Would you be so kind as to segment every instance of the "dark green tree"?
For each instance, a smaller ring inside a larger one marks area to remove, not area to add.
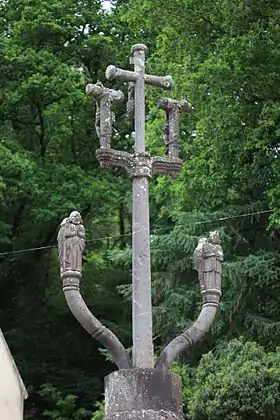
[[[259,346],[255,343],[233,340],[217,349],[214,353],[210,352],[203,357],[196,372],[192,393],[189,402],[189,413],[187,418],[195,420],[210,420],[223,418],[227,420],[249,420],[266,418],[270,420],[279,419],[280,393],[279,373],[280,359],[279,349],[275,352],[266,352],[263,347]]]
[[[98,346],[83,330],[69,312],[61,290],[56,249],[56,235],[59,222],[75,208],[82,213],[86,224],[88,242],[85,263],[83,291],[90,307],[101,320],[113,329],[130,345],[129,316],[120,296],[116,296],[116,286],[124,280],[123,269],[116,277],[116,270],[108,265],[107,250],[115,246],[123,246],[125,238],[113,240],[101,240],[97,238],[125,234],[130,225],[130,215],[119,209],[126,209],[126,193],[128,184],[118,172],[101,172],[95,157],[98,141],[94,131],[94,107],[84,92],[86,84],[104,76],[104,70],[118,52],[100,1],[76,2],[71,0],[63,4],[57,1],[37,3],[29,0],[17,1],[11,0],[0,4],[1,77],[0,81],[1,113],[0,141],[0,193],[1,233],[0,246],[1,274],[0,323],[29,391],[29,398],[26,405],[26,418],[45,418],[43,413],[51,412],[50,401],[40,390],[43,384],[49,384],[48,389],[56,390],[52,395],[57,397],[56,411],[61,407],[61,417],[66,413],[59,402],[64,395],[75,398],[75,404],[69,404],[67,415],[74,415],[81,408],[91,411],[103,387],[103,377],[112,367],[98,351]],[[121,141],[122,131],[116,126],[115,141]],[[27,252],[16,252],[32,248]]]

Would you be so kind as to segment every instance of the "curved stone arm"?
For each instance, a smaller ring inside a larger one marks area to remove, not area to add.
[[[112,331],[104,326],[90,311],[84,301],[80,293],[79,283],[81,276],[80,272],[66,271],[61,276],[63,283],[63,290],[68,306],[75,317],[87,332],[109,350],[115,362],[119,369],[127,369],[131,368],[131,363],[124,347]]]
[[[217,309],[218,305],[210,304],[204,304],[200,313],[198,317],[193,326],[186,330],[185,332],[178,336],[169,343],[161,353],[157,362],[156,363],[155,368],[161,370],[167,370],[170,366],[178,357],[181,353],[189,348],[197,342],[207,333],[211,326],[213,322]]]
[[[196,321],[191,327],[171,341],[164,349],[161,353],[156,363],[155,368],[161,370],[166,371],[169,367],[178,357],[181,353],[189,348],[201,339],[209,330],[214,320],[221,296],[221,263],[223,259],[223,252],[219,242],[218,232],[210,232],[209,241],[206,237],[201,239],[195,251],[195,258],[196,268],[198,272],[203,302],[202,309]]]
[[[86,236],[82,218],[79,212],[74,211],[70,213],[69,217],[64,219],[60,225],[57,239],[58,241],[58,246],[60,266],[60,275],[63,282],[63,289],[68,306],[75,317],[88,333],[96,339],[109,350],[112,355],[115,362],[119,369],[129,369],[131,364],[125,349],[116,336],[107,328],[100,323],[89,310],[84,301],[80,293],[79,283],[82,276],[82,256],[84,249]]]

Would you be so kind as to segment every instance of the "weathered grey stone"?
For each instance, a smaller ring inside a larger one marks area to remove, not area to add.
[[[63,284],[63,289],[68,306],[75,317],[88,333],[108,349],[109,349],[116,364],[121,369],[127,369],[131,367],[131,362],[124,347],[115,335],[98,320],[90,311],[86,305],[80,293],[80,281],[82,277],[82,256],[85,245],[85,230],[83,224],[82,218],[79,212],[73,211],[70,216],[62,221],[58,235],[58,242],[60,266],[60,273]]]
[[[82,269],[82,255],[84,250],[85,244],[85,231],[80,213],[76,211],[72,211],[69,217],[64,219],[61,223],[57,238],[58,242],[59,253],[60,269],[61,275],[65,272],[69,270],[74,271],[81,273]]]
[[[193,325],[181,334],[172,340],[162,351],[158,359],[155,367],[160,370],[167,370],[172,363],[185,350],[193,345],[203,337],[210,328],[212,324],[218,307],[221,294],[221,263],[223,259],[223,251],[220,245],[220,240],[218,232],[214,231],[209,233],[209,238],[201,238],[194,253],[194,258],[196,267],[198,274],[203,300],[202,309],[197,319]]]
[[[126,170],[130,178],[143,177],[152,178],[152,161],[149,154],[145,153],[138,153],[132,154],[125,152],[109,148],[101,148],[96,151],[96,155],[98,160],[99,160],[100,166],[104,167],[113,166],[121,168]]]
[[[155,174],[159,174],[170,175],[171,177],[175,177],[178,175],[182,168],[183,164],[182,160],[177,157],[172,156],[167,158],[159,157],[158,158],[157,156],[152,158],[152,173]]]
[[[129,154],[131,153],[116,150],[111,148],[101,148],[96,150],[96,155],[101,167],[107,167],[112,166],[121,168],[126,170],[130,178],[145,176],[150,179],[155,174],[161,174],[168,175],[175,178],[181,170],[183,163],[181,159],[173,157],[166,158],[157,156],[156,157],[152,157],[147,153]]]
[[[139,411],[133,410],[132,411],[119,413],[114,414],[107,417],[106,416],[106,420],[182,420],[182,417],[177,416],[173,413],[162,410],[157,411],[151,410],[143,410]]]
[[[107,80],[120,79],[130,83],[130,95],[128,105],[128,114],[134,109],[135,117],[135,154],[113,150],[108,142],[100,142],[101,148],[95,153],[102,166],[116,166],[126,169],[133,182],[132,234],[132,248],[133,252],[132,263],[132,276],[133,338],[133,366],[140,368],[151,368],[153,364],[152,310],[151,297],[150,246],[148,191],[148,179],[155,173],[161,173],[175,175],[182,167],[180,159],[169,159],[165,161],[161,158],[152,158],[146,153],[145,136],[145,83],[167,89],[172,87],[173,81],[170,76],[162,77],[145,74],[145,55],[148,48],[142,44],[132,45],[131,52],[132,56],[130,61],[134,66],[134,71],[124,70],[111,65],[106,70]],[[100,125],[107,114],[100,108]],[[170,132],[173,132],[172,120],[177,124],[178,120],[171,118]],[[96,96],[101,94],[94,92],[99,89],[91,87],[90,89]],[[177,157],[175,152],[170,155],[171,158]],[[134,106],[130,103],[134,100]],[[175,112],[179,109],[177,105]],[[176,132],[178,137],[178,129]]]
[[[179,124],[179,113],[190,111],[193,109],[192,105],[186,99],[182,100],[176,100],[169,98],[165,98],[158,101],[157,108],[165,110],[165,121],[163,131],[164,142],[166,147],[166,153],[171,157],[178,157],[179,149],[178,151],[179,131],[180,131]]]
[[[100,144],[101,148],[111,148],[111,142],[112,126],[115,120],[115,116],[111,109],[111,104],[114,102],[120,102],[124,100],[124,95],[122,91],[118,90],[109,89],[103,86],[102,82],[99,82],[95,84],[88,84],[86,87],[86,93],[92,97],[96,100],[96,114],[95,127],[97,135],[100,140]]]
[[[135,95],[134,97],[135,86],[134,82],[128,82],[128,98],[126,106],[126,117],[129,119],[134,117],[135,109]]]
[[[178,416],[173,413],[162,410],[158,411],[150,410],[143,410],[139,411],[133,410],[127,412],[117,413],[106,417],[106,420],[180,420],[183,418]]]
[[[136,82],[138,80],[138,76],[135,72],[118,68],[112,65],[109,65],[106,70],[106,76],[107,80],[120,80],[132,82]],[[145,84],[153,86],[160,87],[166,90],[172,89],[174,83],[171,76],[160,76],[148,75],[144,74],[143,76]],[[132,62],[133,64],[133,59]]]
[[[221,278],[223,255],[223,251],[220,245],[220,239],[217,230],[209,233],[209,239],[205,238],[201,238],[195,251],[194,254],[195,265],[197,270],[200,283],[201,291],[203,298],[203,303],[215,303],[218,305],[221,294]]]
[[[181,376],[168,372],[164,372],[153,369],[132,369],[130,370],[122,370],[114,372],[105,378],[105,402],[106,420],[120,419],[135,420],[143,419],[148,420],[173,419],[183,419],[182,408],[181,383]]]

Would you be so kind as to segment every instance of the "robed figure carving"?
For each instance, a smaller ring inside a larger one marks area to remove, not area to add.
[[[223,252],[222,248],[220,244],[220,239],[218,231],[214,231],[209,233],[209,238],[201,238],[196,249],[194,253],[194,257],[196,269],[198,273],[200,283],[201,291],[207,302],[208,298],[205,294],[210,293],[215,291],[217,294],[217,291],[221,293],[221,277],[223,256]]]
[[[85,231],[82,218],[79,212],[74,211],[68,216],[70,217],[64,219],[61,224],[57,239],[58,241],[59,256],[60,266],[60,272],[61,276],[67,271],[75,271],[81,273],[82,271],[82,256],[85,246]]]
[[[205,290],[205,285],[203,273],[203,247],[205,243],[209,240],[205,237],[203,237],[199,239],[198,244],[194,252],[194,255],[195,267],[198,273],[198,277],[200,285],[201,292],[202,294]]]

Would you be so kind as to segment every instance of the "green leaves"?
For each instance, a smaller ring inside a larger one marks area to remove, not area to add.
[[[117,235],[130,224],[129,217],[124,215],[121,223],[120,209],[125,208],[124,204],[128,181],[124,181],[116,171],[101,171],[94,155],[99,143],[94,130],[94,113],[92,101],[84,94],[87,81],[96,82],[98,69],[105,69],[112,57],[108,54],[119,49],[111,46],[111,28],[107,28],[99,1],[77,2],[70,0],[63,3],[54,0],[38,4],[32,0],[15,0],[1,4],[0,103],[0,200],[1,226],[0,251],[4,253],[1,257],[1,326],[9,334],[9,342],[27,385],[32,385],[25,416],[57,419],[89,417],[94,401],[103,389],[101,380],[112,366],[98,353],[98,347],[73,318],[67,307],[60,285],[57,253],[49,247],[56,244],[57,228],[62,219],[74,209],[81,211],[87,228],[87,247],[84,266],[84,290],[87,301],[95,314],[126,340],[130,339],[127,309],[123,308],[121,295],[115,298],[115,288],[124,278],[122,270],[118,274],[108,267],[107,250],[114,246],[96,238]],[[43,382],[50,382],[43,390],[44,395],[37,396]],[[13,251],[38,247],[43,249],[17,253]]]
[[[278,352],[270,353],[279,343],[279,246],[280,206],[279,125],[280,118],[279,85],[279,11],[273,2],[188,0],[168,2],[161,0],[115,1],[112,13],[103,13],[99,1],[42,1],[39,6],[32,0],[13,0],[0,5],[1,36],[0,77],[0,172],[1,252],[55,244],[58,223],[74,208],[82,212],[87,230],[87,247],[85,252],[83,291],[89,308],[124,340],[126,347],[131,346],[131,237],[131,185],[125,175],[115,170],[101,170],[94,155],[99,143],[94,131],[94,108],[84,93],[86,83],[104,79],[104,69],[111,63],[127,68],[130,46],[137,42],[145,42],[149,48],[147,72],[161,75],[172,74],[176,88],[167,95],[179,99],[187,96],[196,110],[191,114],[181,116],[180,155],[184,161],[183,171],[175,181],[160,176],[151,182],[151,247],[155,351],[194,322],[200,310],[201,298],[192,256],[198,238],[213,229],[219,229],[225,254],[222,279],[223,299],[214,324],[205,339],[187,354],[190,366],[175,367],[183,375],[185,407],[190,404],[189,418],[203,420],[222,418],[248,420],[255,417],[276,419],[279,405],[278,380]],[[5,256],[1,277],[1,314],[16,356],[25,370],[26,381],[34,385],[28,414],[56,419],[87,417],[93,402],[101,393],[101,378],[113,367],[102,360],[98,350],[68,312],[59,284],[56,252],[44,251]],[[153,154],[164,155],[162,134],[163,114],[155,108],[157,100],[165,93],[147,86],[147,114],[146,129],[148,150]],[[124,106],[117,108],[116,130],[113,141],[114,147],[127,150],[132,146],[131,124],[123,120]],[[202,355],[220,342],[225,343],[217,351],[204,357],[195,376],[193,369]],[[251,343],[227,340],[241,335],[262,343],[267,349]],[[44,388],[40,406],[36,400],[43,378],[52,384]],[[104,414],[101,406],[96,419]]]
[[[220,418],[228,420],[250,420],[267,418],[269,420],[279,420],[280,392],[279,372],[280,366],[280,353],[278,348],[275,352],[269,352],[254,342],[246,341],[242,339],[221,342],[215,351],[204,354],[196,370],[188,365],[173,364],[172,371],[182,377],[182,389],[183,411],[186,419],[193,420],[214,420]],[[104,417],[104,404],[98,404],[92,420]]]
[[[238,420],[260,418],[279,419],[280,389],[279,377],[280,355],[279,351],[272,353],[266,353],[264,349],[255,343],[233,340],[227,344],[223,343],[215,353],[209,353],[203,357],[197,370],[194,384],[192,397],[189,404],[189,418],[194,420],[199,419],[213,420],[221,417],[230,420]]]
[[[180,155],[184,160],[183,171],[175,181],[160,177],[155,180],[151,192],[153,210],[152,223],[160,231],[152,236],[152,253],[156,336],[165,342],[166,338],[176,334],[183,326],[192,323],[198,311],[199,297],[191,257],[197,238],[211,229],[219,228],[225,253],[223,276],[223,299],[220,312],[206,341],[225,337],[237,336],[241,333],[260,340],[267,345],[280,344],[271,331],[277,327],[279,313],[276,309],[278,303],[279,229],[279,158],[279,78],[277,74],[280,62],[278,12],[274,4],[236,1],[230,3],[225,1],[211,2],[186,0],[167,4],[159,0],[134,3],[125,12],[125,18],[144,39],[152,29],[155,33],[155,44],[149,52],[147,70],[155,74],[172,74],[176,88],[168,94],[177,98],[188,97],[195,110],[193,114],[181,117]],[[147,89],[149,111],[146,127],[149,149],[154,153],[163,153],[162,129],[162,115],[154,109],[159,92]],[[271,208],[274,212],[270,221],[268,212]]]
[[[41,388],[40,394],[50,407],[49,409],[45,410],[43,414],[43,418],[47,419],[56,420],[67,420],[70,418],[76,420],[88,419],[90,412],[85,409],[77,407],[77,396],[73,395],[65,395],[50,384],[46,383]]]

